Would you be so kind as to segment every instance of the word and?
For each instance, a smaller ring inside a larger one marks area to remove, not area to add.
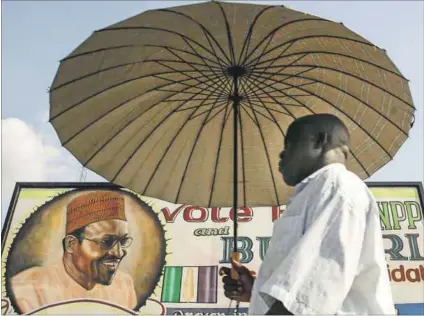
[[[230,233],[230,226],[224,226],[226,227],[218,228],[199,228],[194,230],[193,234],[196,236],[210,236],[229,235]]]

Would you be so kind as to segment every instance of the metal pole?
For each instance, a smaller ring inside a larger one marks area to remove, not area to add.
[[[234,228],[234,243],[233,250],[236,255],[238,249],[237,245],[238,229],[238,139],[237,135],[238,127],[238,108],[240,100],[238,89],[238,77],[236,74],[234,77],[234,88],[233,111],[233,200],[234,222],[233,220]],[[239,311],[239,303],[237,300],[235,310],[235,314],[237,315]]]
[[[237,135],[238,125],[238,107],[239,103],[238,82],[238,77],[234,75],[234,88],[233,111],[233,203],[234,219],[233,223],[234,227],[234,244],[233,251],[236,253],[238,249],[237,245],[237,241],[238,215],[238,159],[238,139]]]

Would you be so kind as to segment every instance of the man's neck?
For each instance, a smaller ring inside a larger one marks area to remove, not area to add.
[[[72,256],[68,254],[65,254],[63,258],[63,262],[64,268],[67,273],[74,281],[87,290],[91,290],[95,287],[96,283],[95,281],[89,279],[87,275],[80,271],[76,268],[72,261]]]

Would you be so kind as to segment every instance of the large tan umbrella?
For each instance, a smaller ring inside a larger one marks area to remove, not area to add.
[[[367,178],[392,159],[407,137],[413,118],[414,109],[407,81],[384,51],[341,24],[283,7],[221,2],[209,2],[145,12],[95,32],[62,61],[50,91],[50,119],[62,143],[83,165],[109,180],[141,194],[172,202],[210,206],[267,206],[285,204],[290,191],[278,173],[277,161],[287,127],[295,118],[314,113],[333,113],[342,119],[348,127],[352,137],[351,156],[346,166],[362,178]]]

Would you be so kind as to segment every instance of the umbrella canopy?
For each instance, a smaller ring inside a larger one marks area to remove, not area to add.
[[[62,61],[50,91],[50,119],[62,143],[83,165],[109,180],[141,194],[172,202],[210,206],[264,206],[285,204],[290,192],[278,172],[278,154],[282,151],[286,127],[296,118],[315,113],[331,113],[337,115],[347,126],[351,134],[351,154],[346,166],[364,180],[392,159],[408,135],[415,112],[407,81],[384,51],[341,24],[283,7],[235,3],[208,2],[199,4],[148,11],[95,32]],[[237,184],[235,197],[232,189]]]

